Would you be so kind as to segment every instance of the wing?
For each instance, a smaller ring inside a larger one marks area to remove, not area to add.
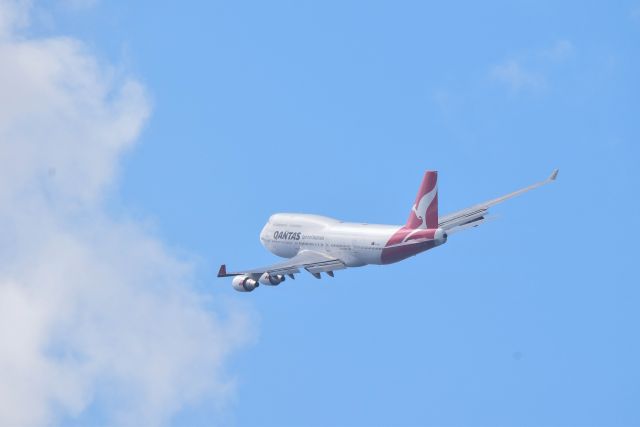
[[[302,250],[295,256],[283,262],[264,267],[240,271],[231,273],[227,272],[224,263],[219,269],[218,277],[224,277],[240,275],[246,275],[255,278],[259,278],[263,273],[287,275],[299,274],[301,267],[319,279],[321,272],[327,272],[332,275],[333,271],[346,268],[345,263],[338,259],[323,253],[309,250]]]
[[[450,234],[475,226],[487,221],[487,212],[490,207],[509,199],[529,191],[547,184],[556,180],[559,170],[555,169],[549,177],[545,180],[505,195],[473,206],[453,213],[440,218],[439,221],[439,227],[445,230]]]

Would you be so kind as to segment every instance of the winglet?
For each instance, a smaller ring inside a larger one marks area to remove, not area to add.
[[[222,264],[219,269],[219,271],[217,275],[217,277],[225,277],[227,276],[226,265],[224,264]]]
[[[555,169],[550,176],[549,175],[548,181],[555,181],[557,177],[559,170],[560,169]]]

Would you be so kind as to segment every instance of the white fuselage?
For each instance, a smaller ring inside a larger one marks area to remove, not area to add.
[[[290,258],[294,256],[301,250],[313,250],[333,256],[341,260],[349,267],[355,267],[370,264],[383,264],[382,252],[392,236],[400,230],[402,226],[342,222],[332,218],[317,215],[303,214],[284,214],[272,215],[262,230],[260,236],[261,243],[271,252],[281,257]]]

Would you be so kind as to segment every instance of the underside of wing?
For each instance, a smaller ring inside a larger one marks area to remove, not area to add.
[[[534,184],[508,194],[470,207],[439,218],[439,227],[445,230],[449,234],[469,228],[474,227],[482,223],[487,221],[488,209],[492,206],[529,191],[549,183],[555,181],[558,174],[558,168],[552,172],[552,174],[545,180]]]
[[[287,275],[291,276],[294,274],[300,273],[300,269],[305,269],[319,279],[321,272],[326,272],[332,275],[333,271],[346,268],[346,265],[339,259],[323,253],[309,250],[302,250],[295,256],[283,262],[274,264],[269,266],[239,271],[230,273],[226,271],[226,266],[222,265],[217,277],[222,277],[244,275],[255,278],[258,278],[265,273],[272,275]]]

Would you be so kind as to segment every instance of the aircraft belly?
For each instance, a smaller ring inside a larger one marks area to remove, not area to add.
[[[392,247],[383,249],[381,256],[381,264],[389,264],[401,261],[412,256],[414,256],[420,253],[433,248],[437,246],[434,241],[426,241],[415,245],[407,246]]]

